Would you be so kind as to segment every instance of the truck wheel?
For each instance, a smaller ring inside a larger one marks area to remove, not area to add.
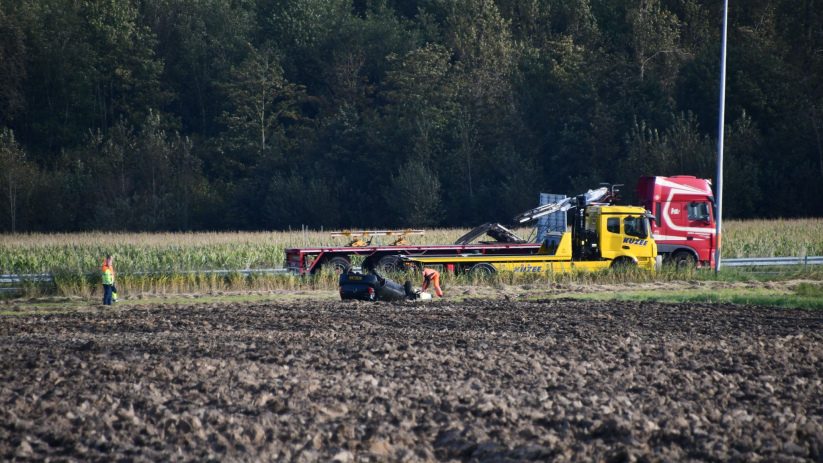
[[[492,275],[496,273],[496,269],[491,265],[487,263],[478,263],[471,267],[469,271],[469,275],[480,275],[487,276]]]
[[[671,258],[671,262],[673,262],[677,270],[686,270],[694,268],[696,263],[694,256],[690,253],[686,251],[680,251],[673,254]]]
[[[610,268],[619,270],[623,270],[631,268],[637,268],[637,263],[633,259],[626,257],[618,257],[611,262]]]
[[[332,270],[335,274],[348,273],[351,268],[351,264],[349,258],[337,256],[330,259],[324,264],[323,263],[323,268]]]
[[[378,262],[377,266],[378,270],[384,273],[389,274],[397,272],[400,270],[399,263],[399,258],[394,255],[389,255],[381,258]]]

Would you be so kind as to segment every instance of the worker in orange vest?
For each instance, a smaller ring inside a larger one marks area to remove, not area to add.
[[[429,283],[433,285],[438,296],[443,298],[443,293],[440,287],[439,282],[439,273],[433,269],[427,268],[423,268],[422,272],[421,272],[424,278],[424,282],[422,288],[422,292],[426,293]]]

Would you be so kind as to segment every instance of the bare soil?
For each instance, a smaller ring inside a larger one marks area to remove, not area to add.
[[[424,305],[295,301],[247,303],[167,303],[102,310],[0,318],[0,459],[68,461],[241,461],[521,461],[823,461],[823,312],[719,305],[549,300],[541,303],[500,300],[458,302],[446,300]]]
[[[719,290],[770,290],[778,294],[788,295],[793,294],[800,283],[808,283],[818,285],[823,284],[817,280],[798,280],[780,281],[750,281],[742,282],[687,280],[679,280],[664,282],[601,284],[562,283],[489,286],[451,286],[443,289],[450,296],[477,298],[484,298],[529,299],[552,296],[615,293],[650,292],[662,293],[678,291],[709,292]]]

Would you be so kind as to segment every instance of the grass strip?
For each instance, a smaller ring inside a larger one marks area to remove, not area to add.
[[[562,294],[550,296],[550,298],[565,298],[595,300],[615,300],[640,302],[687,303],[708,303],[712,304],[721,303],[732,303],[738,305],[809,309],[815,310],[823,308],[823,296],[815,295],[806,295],[798,293],[787,293],[782,291],[760,288],[756,289],[720,289],[707,292],[696,293],[692,290],[662,291],[613,292],[578,294]]]
[[[521,285],[527,282],[520,278],[510,281],[506,278],[487,277],[482,279],[465,276],[457,276],[450,283],[462,283],[466,286],[488,287],[493,291],[481,298],[506,298],[504,289],[520,285],[537,290],[529,300],[568,298],[598,300],[651,301],[671,303],[731,303],[740,305],[811,309],[823,309],[823,285],[815,282],[803,282],[777,289],[767,287],[751,288],[710,288],[697,292],[693,289],[685,290],[658,289],[638,291],[607,291],[592,293],[562,292],[554,294],[539,294],[551,286],[540,283],[551,283],[544,278],[528,278],[530,285]],[[337,291],[312,285],[312,289],[302,288],[278,294],[183,295],[168,297],[147,297],[127,299],[113,306],[109,310],[138,305],[161,304],[194,304],[271,301],[293,301],[309,299],[336,300],[338,296]],[[9,300],[5,302],[6,310],[0,310],[0,316],[8,316],[38,314],[51,314],[96,309],[101,307],[97,299],[86,298],[78,300],[52,301],[46,300]],[[626,275],[605,275],[589,275],[584,278],[570,276],[566,283],[609,283],[618,285],[628,282],[623,279]],[[728,274],[714,281],[719,283],[741,281]],[[456,296],[448,299],[455,302],[462,302],[478,298],[474,296]],[[785,275],[763,279],[775,281],[785,281]],[[804,272],[793,276],[810,277]],[[708,280],[694,277],[694,281]],[[745,281],[761,280],[750,278]],[[816,273],[811,276],[820,276]]]

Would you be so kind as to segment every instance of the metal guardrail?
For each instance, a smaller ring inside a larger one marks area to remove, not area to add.
[[[823,265],[823,257],[782,257],[760,258],[721,259],[721,267],[743,267],[766,266],[806,265]]]
[[[123,273],[129,275],[145,275],[168,274],[215,274],[220,275],[237,274],[245,276],[262,274],[269,275],[282,274],[289,271],[285,268],[278,268],[276,269],[255,269],[233,270],[197,270],[170,272],[137,272]],[[0,276],[0,283],[19,283],[24,281],[31,282],[52,282],[54,277],[50,274],[6,274]]]
[[[23,281],[38,282],[49,282],[53,280],[52,274],[6,274],[4,275],[0,275],[0,283],[19,283]]]
[[[823,265],[823,256],[818,256],[808,257],[786,257],[722,259],[721,267],[747,267],[770,266],[809,265]],[[127,275],[178,274],[215,274],[219,275],[238,274],[243,276],[258,275],[275,275],[289,273],[289,268],[276,268],[273,269],[214,270],[197,270],[173,272],[132,272]],[[5,274],[0,276],[0,284],[7,283],[35,282],[46,283],[53,281],[53,276],[49,274]],[[359,271],[360,267],[353,267],[354,271]]]
[[[231,270],[195,270],[171,272],[138,272],[122,273],[128,275],[151,275],[174,274],[214,274],[221,275],[238,274],[243,276],[258,275],[269,275],[286,274],[290,270],[286,268],[275,268],[273,269],[253,269]],[[54,278],[51,274],[4,274],[0,276],[0,284],[5,283],[38,282],[52,282]],[[361,271],[360,267],[356,266],[351,268],[355,271]],[[90,272],[85,275],[92,275]]]

